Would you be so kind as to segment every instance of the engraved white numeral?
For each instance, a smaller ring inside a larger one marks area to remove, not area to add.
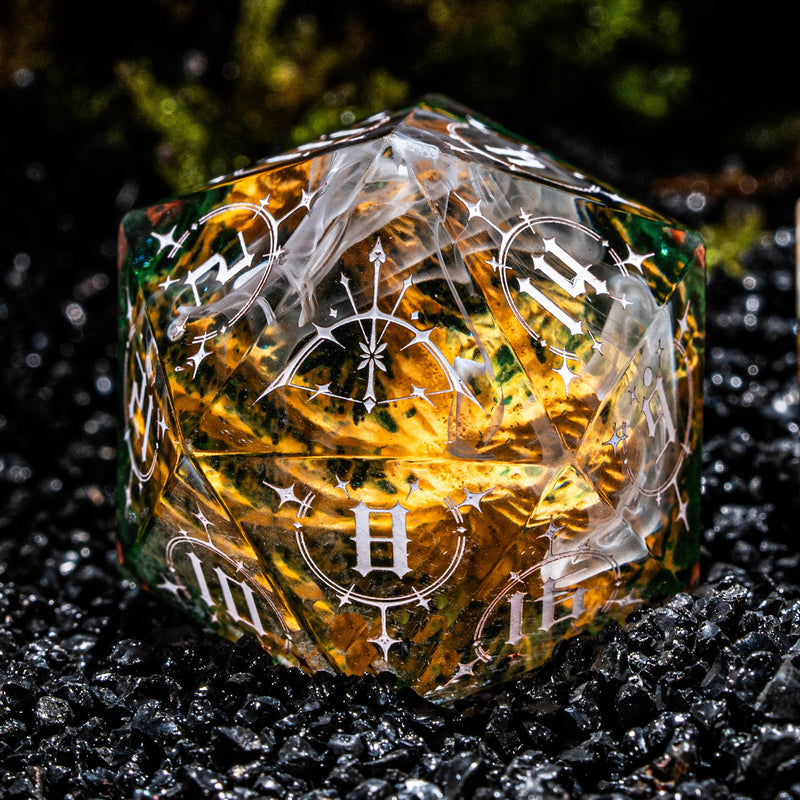
[[[254,629],[259,636],[264,636],[266,632],[255,602],[254,592],[246,582],[236,580],[227,575],[219,566],[213,570],[222,594],[228,616],[235,622],[240,622]],[[209,585],[202,568],[202,562],[194,552],[188,552],[187,556],[191,563],[200,593],[202,599],[209,608],[215,607],[219,603],[212,594]],[[235,585],[241,590],[247,610],[247,616],[241,616],[232,589]]]
[[[373,571],[392,571],[400,578],[410,572],[407,559],[408,541],[406,522],[407,510],[398,503],[387,509],[368,507],[363,501],[351,509],[355,518],[355,536],[350,538],[356,543],[356,562],[355,571],[364,576]],[[389,536],[376,536],[371,533],[370,518],[373,514],[382,514],[391,516],[391,532]],[[390,545],[392,553],[390,566],[375,565],[372,560],[372,544]]]

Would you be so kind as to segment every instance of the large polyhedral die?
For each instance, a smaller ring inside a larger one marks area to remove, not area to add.
[[[420,693],[444,701],[541,665],[558,640],[623,617],[637,604],[680,589],[692,580],[698,557],[699,486],[705,254],[699,236],[582,175],[547,154],[442,98],[429,98],[405,112],[384,114],[149,209],[131,212],[122,222],[120,255],[121,357],[125,425],[120,461],[120,549],[123,565],[138,579],[227,637],[252,631],[280,664],[350,673],[390,670]]]

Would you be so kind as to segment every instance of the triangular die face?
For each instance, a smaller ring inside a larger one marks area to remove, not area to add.
[[[662,261],[658,237],[649,241],[650,250],[640,254],[611,243],[586,222],[587,206],[579,213],[564,193],[525,180],[488,171],[477,181],[472,171],[464,168],[449,195],[438,202],[449,210],[443,221],[489,310],[517,362],[524,364],[533,390],[565,447],[575,450],[604,398],[614,388],[659,308],[641,271],[665,271],[648,263]],[[514,199],[519,211],[501,210],[485,201],[494,192]],[[562,209],[562,216],[536,215],[535,210],[541,206]],[[670,235],[663,227],[649,225],[651,233]],[[674,271],[672,251],[665,269]],[[630,224],[631,217],[623,215],[618,224]],[[671,334],[662,337],[668,347]],[[431,191],[441,191],[441,187],[431,186]]]
[[[497,413],[507,402],[492,381],[484,359],[493,357],[476,346],[473,328],[463,314],[482,316],[486,312],[463,295],[465,287],[451,283],[470,278],[464,269],[456,276],[449,244],[435,235],[425,196],[415,189],[401,160],[389,151],[367,177],[380,182],[387,196],[384,206],[376,202],[370,183],[352,205],[357,221],[348,235],[373,229],[374,233],[336,253],[335,269],[318,276],[314,293],[304,297],[288,288],[281,313],[237,369],[192,437],[193,448],[206,452],[229,450],[291,454],[335,452],[344,448],[349,452],[443,456],[454,451],[482,456],[496,424]],[[308,248],[297,236],[292,245]]]
[[[533,539],[508,539],[506,528],[523,529],[530,509],[552,476],[546,467],[512,463],[348,458],[284,458],[255,455],[206,456],[199,460],[216,493],[229,499],[230,511],[255,549],[264,555],[265,565],[288,602],[306,622],[313,640],[328,644],[328,655],[337,669],[346,672],[378,671],[387,667],[413,671],[427,688],[433,689],[458,653],[451,652],[443,663],[433,658],[453,632],[477,623],[478,602],[492,587],[488,580],[498,564],[513,565],[519,551],[536,547]]]
[[[234,640],[245,632],[254,633],[284,664],[318,669],[327,667],[325,659],[317,655],[298,621],[255,552],[225,509],[216,498],[204,476],[189,459],[183,457],[164,488],[150,520],[137,543],[128,553],[126,566],[133,566],[143,583],[159,591],[206,624],[220,629]]]
[[[121,295],[123,318],[128,328],[120,333],[120,361],[124,425],[118,458],[119,526],[121,540],[126,546],[134,543],[150,518],[181,451],[180,437],[171,402],[170,389],[160,358],[141,294],[124,285]]]
[[[262,327],[276,316],[267,287],[273,270],[277,270],[283,246],[305,219],[310,198],[321,189],[309,163],[253,175],[207,193],[198,193],[159,207],[145,219],[130,214],[125,221],[129,255],[121,267],[129,272],[146,299],[147,311],[165,370],[169,375],[175,407],[184,436],[192,429],[256,339]]]

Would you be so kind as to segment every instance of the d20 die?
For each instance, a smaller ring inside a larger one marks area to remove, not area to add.
[[[443,701],[541,665],[559,639],[624,616],[637,604],[691,582],[698,558],[699,480],[704,284],[703,247],[698,235],[569,168],[548,154],[441,98],[429,98],[407,111],[381,115],[180,197],[125,216],[120,235],[121,356],[125,428],[120,460],[120,548],[123,564],[136,578],[228,637],[252,630],[281,664],[354,673],[389,670],[421,693]]]

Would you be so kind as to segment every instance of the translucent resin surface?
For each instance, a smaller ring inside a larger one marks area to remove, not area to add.
[[[120,243],[121,356],[124,428],[119,477],[119,530],[122,565],[138,580],[227,637],[252,631],[280,664],[358,674],[389,670],[424,696],[444,701],[541,665],[559,639],[623,618],[638,604],[689,584],[698,558],[704,285],[703,244],[696,234],[575,171],[541,150],[443,98],[429,98],[407,111],[382,115],[174,199],[124,217]]]

